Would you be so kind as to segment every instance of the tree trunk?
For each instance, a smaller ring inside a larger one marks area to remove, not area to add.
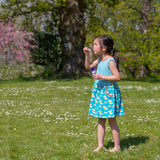
[[[143,5],[141,11],[142,18],[141,29],[142,33],[147,33],[148,31],[149,25],[149,21],[148,16],[151,9],[151,0],[143,0]]]
[[[142,18],[141,28],[140,28],[142,33],[146,33],[148,32],[149,26],[149,22],[150,24],[148,17],[149,14],[151,9],[151,0],[143,0],[143,5],[141,10],[141,14]],[[144,64],[146,63],[142,64],[142,66],[140,66],[138,73],[137,78],[141,77],[145,77],[149,75],[150,71],[149,70],[148,64]],[[146,35],[143,40],[144,41],[144,45],[149,46],[149,39],[148,41],[149,37],[147,34]],[[149,48],[147,52],[149,53]],[[142,57],[146,55],[145,54],[143,55],[142,56]],[[148,44],[145,44],[146,43]]]
[[[84,10],[86,7],[86,5],[83,0],[67,0],[64,8],[63,6],[60,11],[60,22],[59,31],[61,39],[63,56],[62,59],[62,72],[65,77],[78,76],[82,75],[83,74],[85,70],[84,63],[84,57],[83,48],[85,41],[84,19]]]

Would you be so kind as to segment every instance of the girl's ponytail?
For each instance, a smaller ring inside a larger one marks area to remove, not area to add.
[[[113,54],[113,58],[114,58],[117,65],[118,71],[119,69],[119,59],[118,55],[115,50],[114,47],[112,50]]]

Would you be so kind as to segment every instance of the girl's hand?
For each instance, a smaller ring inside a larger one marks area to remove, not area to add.
[[[93,76],[92,76],[94,80],[102,79],[104,77],[102,75],[98,74],[93,74]]]
[[[90,52],[88,48],[86,46],[85,48],[84,46],[83,51],[86,55],[89,55],[89,51]]]

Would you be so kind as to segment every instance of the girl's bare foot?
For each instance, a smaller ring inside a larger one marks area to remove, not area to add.
[[[103,146],[99,146],[94,150],[92,151],[94,152],[98,152],[102,147],[103,149]]]
[[[112,148],[114,149],[110,149],[109,152],[121,152],[121,149],[119,148]]]

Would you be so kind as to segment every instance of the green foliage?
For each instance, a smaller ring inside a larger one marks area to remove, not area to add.
[[[149,13],[147,18],[149,22],[148,24],[148,28],[147,32],[142,32],[142,9],[143,5],[144,5],[142,1],[135,1],[134,3],[131,1],[103,1],[95,0],[92,5],[86,13],[86,32],[87,34],[86,45],[91,46],[95,37],[100,34],[108,34],[112,36],[115,42],[115,46],[113,46],[119,50],[119,56],[121,60],[121,67],[124,68],[127,74],[131,74],[134,78],[138,76],[140,66],[146,66],[149,71],[153,71],[155,70],[159,72],[160,65],[159,65],[158,61],[160,61],[159,50],[160,34],[159,27],[160,29],[159,16],[159,10],[160,6],[157,0],[151,3],[151,9]]]
[[[48,71],[46,71],[45,72],[46,75],[46,72],[50,72],[52,73],[59,70],[59,68],[61,64],[61,58],[62,60],[61,54],[61,50],[59,38],[57,35],[54,35],[50,33],[41,32],[37,32],[36,34],[35,32],[35,37],[34,37],[36,41],[37,46],[36,49],[33,50],[32,53],[31,53],[34,60],[33,60],[37,65],[41,65],[46,67],[47,69],[48,67]]]
[[[1,7],[2,5],[2,18],[7,21],[8,19],[8,18],[13,20],[11,21],[15,21],[16,24],[22,25],[22,24],[28,29],[34,31],[41,31],[41,30],[45,25],[45,28],[48,24],[48,22],[52,21],[52,32],[55,27],[57,27],[57,21],[59,21],[59,8],[61,3],[61,6],[65,6],[64,5],[65,0],[62,0],[60,4],[60,0],[56,0],[48,1],[50,0],[45,1],[41,0],[35,0],[37,1],[29,0],[18,1],[12,0],[14,1],[7,1],[9,0],[2,2]]]
[[[119,50],[119,56],[121,60],[121,68],[123,68],[128,75],[132,75],[133,77],[137,77],[139,73],[139,68],[144,65],[150,73],[153,72],[160,73],[160,63],[159,65],[160,57],[159,53],[160,47],[160,20],[159,22],[160,17],[159,13],[160,5],[159,0],[150,1],[151,5],[151,8],[146,18],[148,21],[148,26],[147,31],[144,32],[142,25],[143,23],[143,15],[142,9],[145,1],[141,1],[113,0],[112,1],[108,0],[83,0],[87,4],[87,8],[85,11],[85,21],[86,43],[89,47],[92,47],[92,44],[95,37],[100,34],[108,34],[112,36],[115,42],[115,48]],[[60,24],[61,19],[60,18],[62,7],[66,8],[65,4],[66,0],[44,0],[46,1],[38,0],[35,1],[31,0],[16,1],[14,0],[11,1],[7,0],[2,3],[2,17],[5,19],[10,18],[14,19],[17,24],[21,23],[30,29],[38,32],[43,30],[47,32],[51,33],[55,35],[59,34],[58,28]],[[57,43],[57,44],[59,48],[59,43]]]

